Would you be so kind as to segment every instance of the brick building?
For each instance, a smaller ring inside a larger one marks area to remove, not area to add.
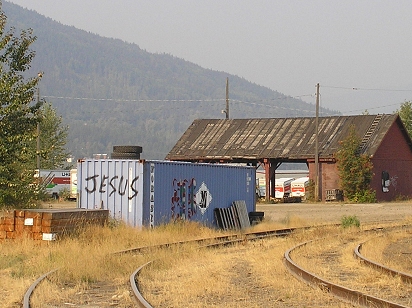
[[[316,134],[316,121],[314,117],[292,118],[248,119],[203,119],[195,120],[178,141],[166,157],[167,160],[219,163],[245,163],[265,169],[267,198],[274,197],[274,183],[276,171],[281,164],[287,162],[295,162],[304,163],[308,166],[310,179],[314,181],[316,177],[316,165],[318,169],[319,198],[325,200],[327,190],[339,189],[339,176],[336,163],[336,153],[339,149],[341,141],[347,137],[351,126],[354,125],[362,141],[359,151],[369,156],[373,164],[374,175],[370,187],[375,190],[378,201],[389,201],[401,197],[412,197],[412,142],[398,114],[384,115],[373,115],[340,116],[322,117],[318,118],[318,129]],[[318,160],[317,165],[314,156],[317,148]]]

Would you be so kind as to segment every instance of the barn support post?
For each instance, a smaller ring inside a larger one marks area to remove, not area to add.
[[[270,160],[265,158],[263,162],[264,166],[265,174],[265,191],[266,191],[265,195],[265,199],[267,202],[270,201],[271,193],[270,187],[270,183],[271,177],[270,178],[271,170],[271,165]]]
[[[272,158],[271,163],[271,195],[269,195],[273,198],[275,198],[275,189],[276,175],[276,171],[280,164],[282,163],[277,160],[273,160]]]

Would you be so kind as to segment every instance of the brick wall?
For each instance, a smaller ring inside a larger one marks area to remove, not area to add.
[[[375,190],[378,201],[391,201],[401,196],[411,198],[412,196],[412,152],[401,131],[396,124],[392,126],[382,141],[380,146],[374,155],[372,159],[374,175],[370,186]],[[382,171],[389,173],[391,183],[386,192],[382,191]]]

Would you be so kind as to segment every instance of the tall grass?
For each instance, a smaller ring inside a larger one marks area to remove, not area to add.
[[[139,266],[155,256],[149,255],[111,254],[118,251],[136,247],[154,245],[213,236],[221,233],[192,223],[181,223],[162,226],[155,230],[134,228],[120,224],[114,227],[100,227],[92,226],[82,227],[76,236],[67,236],[57,241],[48,242],[44,241],[35,241],[23,238],[14,240],[6,240],[0,241],[0,296],[1,300],[0,307],[12,307],[17,303],[21,303],[24,292],[37,277],[53,269],[60,269],[50,277],[53,283],[45,283],[38,287],[33,297],[34,305],[47,302],[50,298],[55,297],[63,299],[95,282],[102,281],[112,281],[120,287],[127,280],[129,275]]]
[[[189,248],[183,253],[172,254],[158,260],[142,272],[139,282],[143,289],[145,298],[155,307],[288,307],[309,306],[325,307],[325,302],[329,301],[328,295],[319,290],[315,290],[295,279],[288,273],[283,264],[283,255],[285,251],[308,236],[321,235],[326,231],[311,231],[299,232],[287,238],[275,238],[255,242],[247,241],[232,247],[217,250],[201,249],[191,252]],[[333,307],[350,307],[350,305],[342,304],[335,302]],[[261,298],[262,292],[270,295]]]
[[[35,241],[27,239],[8,240],[0,241],[0,307],[21,307],[22,296],[32,282],[41,275],[53,269],[60,269],[37,287],[32,300],[33,307],[41,307],[46,304],[69,303],[75,298],[81,298],[93,285],[104,282],[115,292],[115,296],[122,299],[120,307],[133,306],[128,284],[129,276],[136,268],[150,260],[155,260],[149,270],[145,269],[140,280],[145,295],[151,303],[157,307],[179,306],[183,303],[189,303],[191,307],[218,307],[224,299],[228,307],[261,307],[265,306],[257,296],[256,287],[272,295],[274,306],[278,303],[287,306],[296,303],[317,303],[321,306],[330,299],[320,291],[313,290],[291,277],[282,264],[284,252],[299,242],[345,231],[336,227],[322,227],[307,229],[295,232],[291,237],[244,243],[225,249],[211,250],[203,249],[193,243],[171,247],[167,249],[155,249],[135,254],[112,254],[119,251],[137,247],[150,246],[193,239],[202,239],[229,233],[207,228],[196,223],[180,222],[161,226],[154,229],[128,227],[123,224],[111,224],[104,227],[88,226],[81,228],[75,236],[67,236],[57,241]],[[278,221],[265,220],[249,229],[254,231],[288,227],[297,227],[308,224],[290,215]],[[337,307],[345,307],[337,302]]]

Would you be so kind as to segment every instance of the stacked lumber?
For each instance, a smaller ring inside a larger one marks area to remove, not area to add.
[[[4,212],[0,217],[0,239],[13,239],[23,237],[27,237],[36,240],[53,240],[64,235],[72,234],[91,224],[104,226],[108,220],[108,210],[102,210],[98,209],[94,210],[78,209],[63,210],[43,209],[27,209],[25,210],[17,210]]]

